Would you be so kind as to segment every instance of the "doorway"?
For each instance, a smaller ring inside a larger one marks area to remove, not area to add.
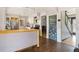
[[[63,15],[62,22],[61,26],[62,25],[61,29],[62,27],[62,35],[61,33],[62,37],[62,43],[72,46],[74,46],[75,48],[76,40],[77,39],[72,38],[75,36],[76,32],[76,27],[75,29],[76,23],[76,19],[75,15],[71,16],[67,15],[67,11],[66,10],[64,14]]]
[[[47,18],[44,14],[44,16],[41,16],[41,23],[42,33],[42,37],[45,38],[46,38],[47,30]]]
[[[57,15],[50,15],[49,18],[49,39],[51,39],[57,41]]]

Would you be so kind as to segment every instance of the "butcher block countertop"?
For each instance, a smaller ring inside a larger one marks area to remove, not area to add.
[[[17,30],[0,30],[0,34],[6,34],[13,33],[24,32],[38,32],[40,30],[36,29],[19,29]]]

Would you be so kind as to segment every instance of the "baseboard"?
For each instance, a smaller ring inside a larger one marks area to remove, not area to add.
[[[67,37],[67,38],[61,40],[63,41],[71,37]]]

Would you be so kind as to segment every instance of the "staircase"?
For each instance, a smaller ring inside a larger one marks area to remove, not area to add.
[[[65,24],[68,31],[71,36],[74,34],[73,31],[73,19],[77,18],[76,17],[67,15],[67,11],[65,11]]]

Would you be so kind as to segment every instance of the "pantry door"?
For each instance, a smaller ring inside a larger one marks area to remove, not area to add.
[[[57,41],[57,15],[50,15],[49,18],[49,39],[51,39]]]

